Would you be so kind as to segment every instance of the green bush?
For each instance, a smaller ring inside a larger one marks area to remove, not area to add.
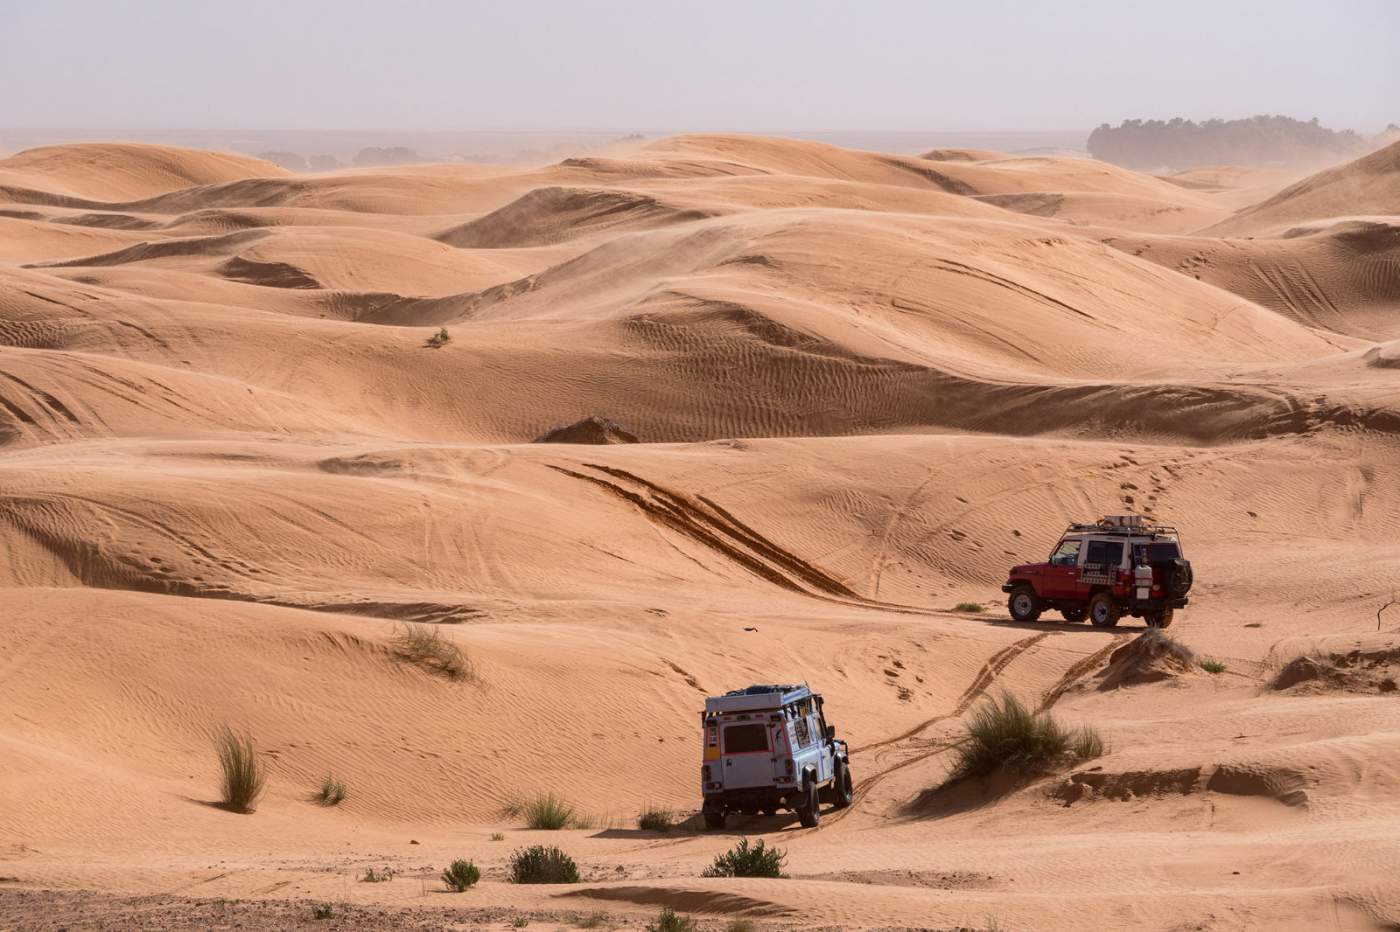
[[[451,336],[446,327],[443,327],[427,339],[427,345],[433,348],[439,348],[451,341]]]
[[[579,875],[575,862],[557,847],[534,846],[512,853],[510,860],[511,881],[518,884],[543,884],[578,883]]]
[[[973,602],[960,602],[954,607],[954,611],[969,613],[980,613],[984,611],[984,607],[982,604]]]
[[[256,744],[248,734],[236,734],[226,726],[216,738],[216,748],[221,774],[221,798],[223,807],[237,813],[251,813],[265,789],[267,775],[264,765],[258,760]]]
[[[449,867],[442,872],[441,879],[451,889],[457,892],[462,892],[475,885],[480,880],[480,872],[473,862],[466,860],[458,859],[453,861]]]
[[[577,820],[576,812],[573,806],[560,796],[551,792],[536,795],[514,805],[518,814],[523,816],[528,828],[540,830],[560,830],[574,824]]]
[[[333,806],[342,802],[346,795],[346,789],[343,782],[332,775],[327,775],[322,781],[315,798],[322,806]]]
[[[638,819],[638,826],[641,830],[660,832],[669,832],[674,825],[674,814],[669,810],[648,806],[640,815]]]
[[[695,932],[696,928],[695,920],[689,917],[679,915],[670,907],[664,907],[657,919],[646,926],[647,932]]]
[[[946,783],[951,784],[973,778],[984,777],[999,771],[1029,773],[1061,763],[1090,759],[1103,755],[1104,744],[1098,733],[1088,728],[1068,730],[1047,713],[1033,713],[1008,693],[1003,693],[1000,702],[990,697],[967,723],[965,737],[956,747],[956,757]]]
[[[767,847],[761,838],[751,847],[746,837],[729,851],[716,856],[712,865],[703,872],[703,877],[782,877],[782,869],[787,853],[781,849]]]
[[[1219,674],[1225,672],[1227,668],[1226,664],[1220,661],[1213,659],[1208,659],[1200,661],[1200,667],[1207,672],[1213,674]]]

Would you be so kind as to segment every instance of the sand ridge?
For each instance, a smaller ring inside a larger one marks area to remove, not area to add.
[[[1397,391],[1394,148],[1307,178],[1222,167],[1160,178],[1087,160],[956,149],[909,156],[750,136],[689,134],[529,168],[437,164],[296,175],[243,156],[124,144],[44,147],[0,161],[0,801],[0,924],[23,926],[37,910],[92,923],[160,913],[171,928],[216,921],[310,926],[310,904],[331,900],[364,925],[571,928],[594,910],[637,928],[668,904],[717,929],[747,917],[765,928],[1376,928],[1400,922],[1394,862],[1400,819],[1395,617],[1377,631],[1375,610],[1400,584],[1400,395]],[[856,803],[807,832],[790,817],[737,816],[721,834],[637,830],[642,807],[696,808],[697,712],[705,695],[757,681],[813,683],[852,750]],[[1010,622],[999,589],[1009,564],[1042,558],[1068,521],[1132,510],[1180,526],[1198,585],[1170,632],[1197,660],[1120,676],[1140,627]],[[1105,736],[1104,757],[1021,785],[938,792],[965,715],[1001,690]],[[226,723],[255,734],[272,779],[251,817],[217,809],[211,736]],[[702,867],[745,834],[787,848],[789,880],[705,880]],[[580,862],[581,883],[556,890],[505,883],[507,855],[526,843],[560,844]],[[403,660],[392,639],[402,624],[428,624],[470,657],[474,676],[455,681]],[[590,816],[587,828],[533,832],[503,811],[514,798],[552,790]],[[437,871],[457,856],[476,859],[484,882],[462,897],[435,893]],[[310,796],[327,772],[345,779],[345,803],[322,808]],[[386,884],[357,881],[369,866],[400,872]]]

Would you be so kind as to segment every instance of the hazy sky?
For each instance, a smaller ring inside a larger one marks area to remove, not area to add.
[[[180,0],[0,0],[0,126],[37,128],[515,130],[911,130],[1074,129],[1135,117],[1236,117],[1265,112],[1320,119],[1329,127],[1374,130],[1400,118],[1400,0],[1174,0],[1170,2],[855,0],[652,2],[482,2],[438,0]]]

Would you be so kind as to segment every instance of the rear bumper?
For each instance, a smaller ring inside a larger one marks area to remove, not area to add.
[[[703,799],[703,807],[708,810],[722,809],[727,810],[786,808],[795,805],[800,791],[799,787],[782,787],[771,786],[736,789],[705,793]]]

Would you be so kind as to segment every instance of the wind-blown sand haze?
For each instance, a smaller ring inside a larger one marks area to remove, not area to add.
[[[318,927],[310,903],[335,903],[335,927],[570,928],[594,912],[639,929],[668,904],[717,930],[746,917],[763,929],[1376,929],[1400,926],[1400,605],[1376,618],[1400,582],[1400,143],[1311,176],[1225,167],[1157,177],[1085,159],[944,149],[919,158],[758,136],[687,134],[529,168],[450,164],[295,174],[253,157],[131,143],[43,146],[0,161],[0,927]],[[734,816],[723,832],[637,830],[641,809],[697,810],[703,697],[755,682],[805,682],[826,695],[826,714],[851,745],[856,803],[809,831],[792,817]],[[1000,587],[1011,564],[1043,560],[1068,522],[1133,511],[1178,525],[1198,582],[1169,633],[1224,673],[1186,664],[1134,678],[1112,656],[1142,630],[1007,619]],[[1104,756],[1001,792],[937,794],[967,714],[1001,690],[1105,736]],[[219,809],[213,738],[225,724],[253,735],[270,776],[251,816]],[[429,624],[466,653],[474,675],[452,680],[397,657],[392,638],[402,624]],[[744,835],[786,848],[788,879],[702,879],[701,870]],[[507,884],[506,856],[530,843],[558,844],[579,862],[581,882],[558,887]],[[533,832],[505,811],[514,799],[557,792],[589,817],[588,827]],[[641,443],[535,443],[545,433],[593,417],[611,420]],[[484,880],[462,896],[439,892],[442,867],[471,857]],[[311,797],[327,773],[345,781],[345,802],[321,807]],[[1313,672],[1274,676],[1296,656],[1314,657]],[[386,883],[358,882],[369,866],[398,872]]]

